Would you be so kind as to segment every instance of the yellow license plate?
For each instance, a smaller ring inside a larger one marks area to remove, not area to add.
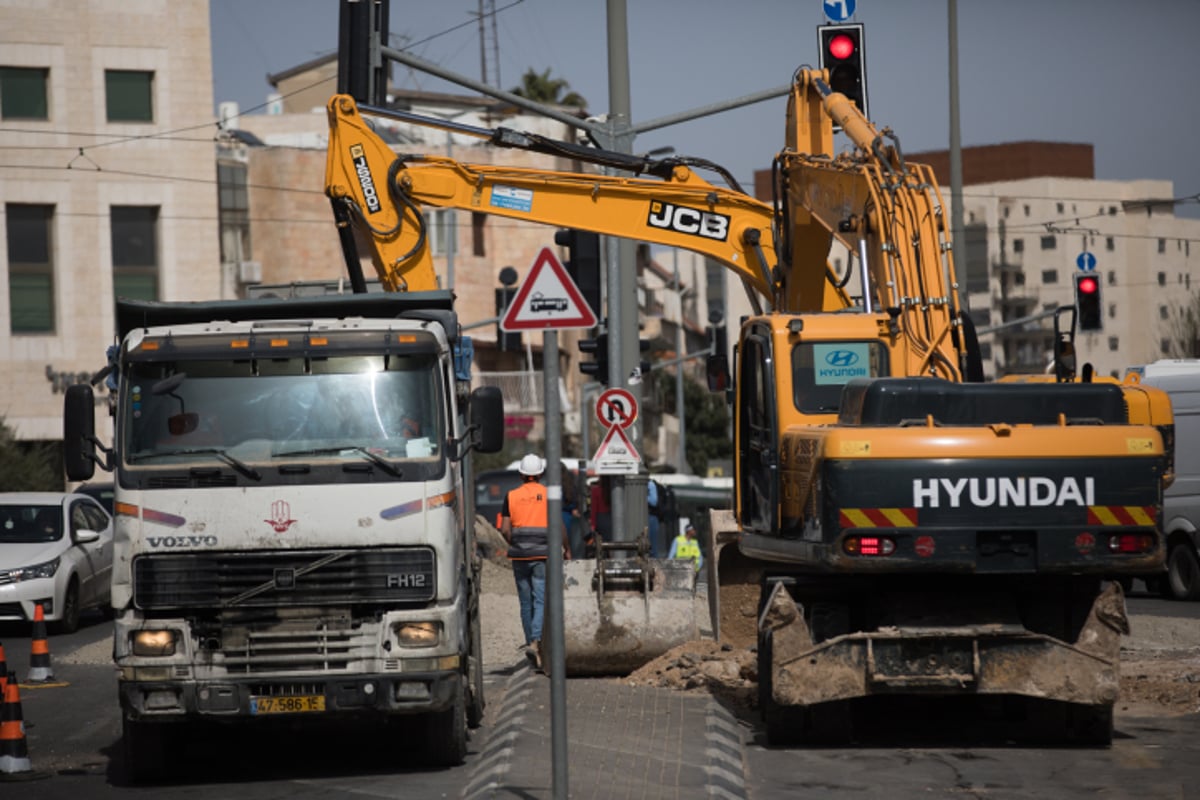
[[[257,714],[320,712],[325,711],[325,697],[319,695],[309,696],[251,697],[251,714]]]

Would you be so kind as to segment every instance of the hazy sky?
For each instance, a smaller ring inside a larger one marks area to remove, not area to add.
[[[1200,194],[1200,72],[1196,41],[1200,33],[1200,0],[958,0],[961,130],[964,147],[1027,139],[1093,143],[1098,179],[1171,179],[1176,198]],[[788,84],[796,67],[818,62],[816,26],[825,22],[821,0],[627,0],[632,112],[636,123]],[[947,148],[949,143],[947,0],[858,0],[855,21],[865,23],[870,114],[877,127],[892,127],[906,152]],[[338,0],[211,0],[215,101],[236,100],[244,111],[264,102],[270,89],[265,76],[337,49]],[[529,67],[566,79],[595,115],[609,108],[605,0],[496,0],[501,88],[511,89]],[[724,165],[750,190],[753,170],[767,168],[783,143],[786,101],[780,98],[638,136],[633,147],[638,153],[670,144],[679,154],[704,157]],[[391,0],[392,46],[410,46],[418,56],[476,80],[480,78],[479,0]],[[396,67],[398,84],[410,88],[469,93],[428,75]],[[1177,206],[1180,215],[1200,216],[1200,203]]]

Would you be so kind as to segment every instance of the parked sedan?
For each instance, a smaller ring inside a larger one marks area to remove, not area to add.
[[[92,497],[71,493],[0,493],[0,621],[33,620],[35,604],[41,603],[46,620],[60,633],[70,633],[78,627],[81,611],[92,608],[109,611],[113,542],[112,518]]]

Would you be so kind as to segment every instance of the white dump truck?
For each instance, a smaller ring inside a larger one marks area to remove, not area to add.
[[[114,643],[128,777],[134,781],[169,768],[179,723],[207,721],[270,725],[274,721],[354,719],[406,726],[423,721],[430,762],[456,765],[465,757],[467,726],[478,726],[483,710],[478,561],[473,540],[469,461],[471,451],[495,452],[503,442],[502,402],[496,388],[469,389],[469,341],[460,335],[448,291],[190,303],[117,302],[118,345],[111,349],[107,380],[116,388],[112,447],[96,440],[92,386],[72,385],[65,398],[64,454],[69,479],[88,480],[97,464],[114,472],[115,548],[113,577]]]

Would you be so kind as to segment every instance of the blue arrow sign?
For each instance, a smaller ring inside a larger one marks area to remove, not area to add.
[[[1086,272],[1093,271],[1096,266],[1096,257],[1091,253],[1087,251],[1080,253],[1076,260],[1077,267],[1081,270]]]
[[[823,6],[825,14],[830,21],[835,23],[844,22],[850,19],[854,16],[856,7],[856,0],[823,0]]]

